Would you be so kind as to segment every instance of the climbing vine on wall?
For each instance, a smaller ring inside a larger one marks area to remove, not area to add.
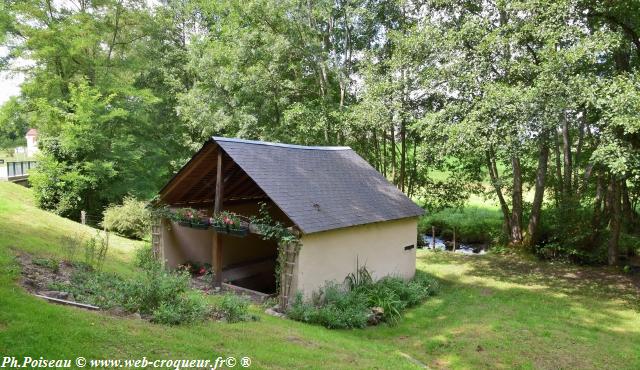
[[[292,230],[284,226],[281,222],[273,220],[268,211],[266,203],[261,202],[259,205],[259,211],[258,216],[251,217],[251,222],[264,240],[275,240],[278,244],[278,252],[277,261],[275,269],[276,288],[278,292],[281,292],[282,285],[281,278],[283,269],[287,261],[287,246],[294,246],[293,252],[296,256],[301,249],[302,245],[299,239]]]

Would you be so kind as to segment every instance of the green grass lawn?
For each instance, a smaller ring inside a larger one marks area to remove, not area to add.
[[[418,251],[418,269],[441,279],[443,287],[439,295],[408,311],[398,325],[347,331],[336,331],[264,315],[257,306],[252,309],[261,317],[261,321],[232,324],[212,322],[175,327],[153,324],[140,320],[116,317],[47,303],[26,293],[17,283],[20,272],[14,256],[19,249],[39,256],[65,258],[64,241],[74,235],[95,231],[38,209],[33,204],[30,190],[8,183],[0,183],[0,352],[1,356],[60,358],[163,358],[214,359],[218,356],[249,356],[253,360],[251,368],[346,368],[419,368],[409,357],[434,368],[621,368],[640,369],[640,312],[637,289],[627,277],[605,270],[544,263],[514,255],[465,256],[422,251]],[[113,236],[105,269],[123,274],[135,274],[131,261],[132,252],[140,243]]]

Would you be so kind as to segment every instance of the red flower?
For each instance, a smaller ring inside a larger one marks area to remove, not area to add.
[[[199,271],[197,272],[201,275],[205,274],[206,273],[206,269],[205,267],[201,267]]]

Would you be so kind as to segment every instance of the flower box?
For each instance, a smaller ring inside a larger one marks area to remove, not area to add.
[[[212,228],[217,232],[221,233],[225,233],[227,232],[227,228],[225,224],[225,226],[216,225],[212,225]]]
[[[248,226],[247,228],[242,227],[240,228],[231,228],[227,225],[224,226],[214,225],[212,227],[215,231],[219,233],[226,234],[239,237],[245,237],[249,232]]]
[[[244,237],[248,235],[249,231],[249,229],[247,228],[242,228],[238,229],[230,229],[228,230],[228,234],[233,236]]]
[[[190,227],[196,229],[206,230],[209,228],[209,224],[204,222],[194,221],[193,220],[190,224]]]

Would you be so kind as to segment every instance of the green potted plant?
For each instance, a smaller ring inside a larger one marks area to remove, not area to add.
[[[196,212],[193,216],[190,221],[191,227],[194,228],[204,230],[208,229],[210,225],[209,220],[206,216],[205,212],[201,210],[200,211],[196,211]]]
[[[191,222],[195,215],[197,211],[193,209],[189,208],[180,208],[172,212],[172,218],[171,216],[172,221],[177,222],[180,226],[191,227]]]
[[[225,233],[227,229],[227,227],[223,220],[223,217],[219,214],[217,215],[212,216],[214,217],[209,218],[209,222],[212,229],[213,228],[216,232]]]
[[[171,219],[176,222],[181,226],[188,227],[205,230],[209,228],[210,224],[208,219],[203,211],[190,208],[182,208],[176,210],[172,212]]]
[[[224,211],[210,218],[210,223],[212,228],[217,232],[223,233],[235,236],[240,236],[242,237],[248,234],[248,222],[243,222],[240,216],[232,212]]]
[[[234,213],[229,212],[223,213],[223,221],[226,225],[227,229],[227,233],[230,235],[243,237],[247,235],[249,230],[248,229],[248,223],[243,221],[240,216]]]

